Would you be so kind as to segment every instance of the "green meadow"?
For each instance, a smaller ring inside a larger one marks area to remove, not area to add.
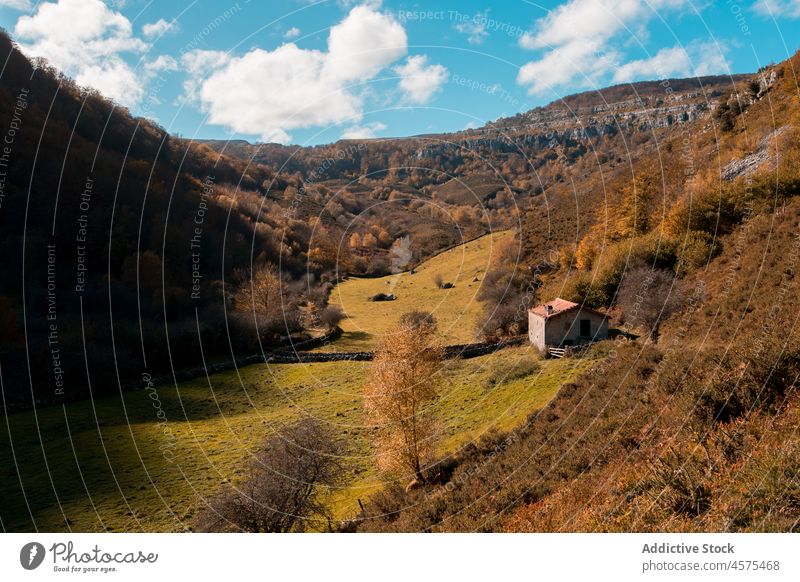
[[[193,516],[226,480],[236,480],[251,451],[266,437],[291,421],[309,414],[332,423],[349,445],[351,473],[347,487],[334,493],[330,503],[341,520],[357,512],[358,499],[367,497],[383,484],[373,461],[368,429],[364,425],[361,392],[368,363],[340,362],[288,365],[255,365],[201,379],[82,402],[11,414],[3,420],[6,425],[0,433],[2,497],[0,512],[4,529],[12,531],[101,531],[179,531],[190,529]],[[520,347],[473,359],[448,361],[441,373],[442,395],[435,408],[442,425],[441,453],[446,453],[492,429],[509,430],[551,399],[561,384],[574,378],[591,363],[584,359],[539,361],[533,348]],[[524,375],[503,382],[503,377],[518,367]]]
[[[484,274],[488,268],[492,250],[499,241],[511,235],[510,230],[492,233],[444,252],[419,265],[413,272],[404,272],[377,278],[350,278],[333,289],[330,298],[330,303],[341,307],[347,316],[341,325],[344,332],[341,338],[327,349],[339,351],[372,350],[395,325],[400,315],[411,310],[424,310],[434,314],[438,324],[438,332],[444,344],[461,344],[475,341],[475,328],[482,312],[482,306],[477,297]],[[393,293],[397,297],[395,301],[373,302],[367,300],[378,293]],[[434,281],[438,274],[446,282],[453,283],[453,288],[439,290]]]
[[[345,486],[330,494],[329,504],[338,520],[356,515],[359,499],[366,499],[385,484],[376,468],[362,403],[362,392],[369,363],[350,361],[306,364],[254,365],[177,384],[163,385],[96,399],[11,414],[0,432],[0,484],[4,493],[0,508],[3,529],[14,531],[190,531],[194,517],[224,483],[239,480],[252,452],[270,435],[306,415],[329,422],[348,445],[349,475]],[[436,314],[443,343],[469,343],[481,308],[475,297],[494,243],[509,233],[495,233],[440,254],[408,274],[378,279],[351,279],[333,290],[332,302],[342,305],[349,317],[342,324],[344,336],[327,348],[342,351],[372,348],[406,310],[423,309]],[[511,429],[548,402],[564,382],[571,381],[592,364],[590,359],[541,360],[535,349],[523,345],[473,359],[446,361],[439,375],[440,397],[433,407],[441,426],[440,453],[444,455],[489,431]],[[399,296],[395,302],[369,303],[366,297],[389,288]],[[436,273],[455,286],[451,289],[438,289],[433,282]],[[324,524],[310,524],[309,529],[323,529]]]

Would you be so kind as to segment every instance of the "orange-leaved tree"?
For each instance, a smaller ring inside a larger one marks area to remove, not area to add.
[[[370,368],[365,393],[365,406],[370,424],[378,427],[375,442],[379,467],[384,471],[401,476],[410,472],[418,485],[425,482],[424,469],[435,453],[436,433],[436,423],[430,404],[437,398],[436,374],[441,364],[442,350],[436,339],[436,322],[431,314],[420,312],[411,312],[402,316],[396,330],[387,336],[377,352]]]

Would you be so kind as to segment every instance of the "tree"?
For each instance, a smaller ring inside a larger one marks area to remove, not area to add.
[[[633,325],[648,328],[651,341],[657,342],[661,322],[681,307],[683,293],[681,283],[677,281],[673,273],[662,269],[656,269],[646,266],[635,266],[625,274],[620,287],[617,299],[617,304],[623,311],[625,322]]]
[[[431,459],[435,451],[435,423],[428,405],[437,397],[435,375],[441,363],[442,351],[435,341],[436,321],[430,313],[411,312],[402,316],[396,330],[386,338],[376,354],[369,372],[365,393],[365,405],[370,423],[380,428],[376,443],[379,467],[388,472],[397,474],[412,473],[416,483],[425,483],[424,467]]]
[[[236,273],[240,283],[234,298],[234,306],[235,310],[244,314],[253,314],[259,332],[274,333],[285,327],[286,322],[293,323],[295,318],[295,307],[289,296],[288,287],[277,267],[272,262],[258,267],[249,277],[242,272]]]
[[[377,238],[373,234],[369,233],[364,233],[362,240],[362,245],[367,248],[376,248],[378,243]]]
[[[334,436],[329,428],[316,419],[309,418],[300,421],[277,435],[270,437],[253,459],[243,482],[237,486],[226,486],[220,494],[210,501],[209,507],[198,516],[197,529],[208,532],[237,531],[257,533],[304,531],[308,521],[329,519],[329,513],[321,500],[325,492],[343,482],[345,467],[341,459],[346,451],[341,441]]]
[[[647,233],[649,227],[648,206],[656,193],[655,179],[650,174],[646,174],[636,179],[625,189],[621,206],[618,211],[618,218],[616,226],[615,239],[626,239]]]
[[[520,334],[527,320],[527,310],[534,298],[534,292],[538,281],[530,276],[531,272],[519,265],[520,242],[511,237],[498,243],[493,249],[489,268],[483,277],[477,297],[483,302],[483,316],[476,326],[476,336],[485,340],[508,335],[513,336]]]
[[[328,305],[320,311],[319,317],[319,321],[331,332],[337,329],[340,323],[345,316],[344,312],[339,306],[333,305]]]

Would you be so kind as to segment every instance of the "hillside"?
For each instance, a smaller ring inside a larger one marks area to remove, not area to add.
[[[185,531],[194,527],[194,519],[223,483],[241,478],[242,468],[263,438],[290,422],[310,415],[332,423],[348,444],[348,475],[345,484],[328,501],[338,519],[347,520],[358,514],[358,499],[366,499],[391,482],[376,471],[367,428],[364,424],[361,394],[366,364],[357,362],[336,362],[320,364],[286,365],[255,365],[172,386],[161,386],[128,393],[123,397],[103,397],[37,411],[20,412],[7,416],[8,430],[0,434],[0,485],[5,493],[0,516],[5,531]],[[592,360],[539,361],[532,348],[513,348],[492,356],[449,361],[439,374],[445,389],[437,406],[443,423],[442,455],[456,450],[460,445],[493,430],[508,430],[522,421],[527,413],[545,405],[563,382],[572,379],[588,366]],[[308,529],[323,529],[326,524],[310,523]]]
[[[8,531],[188,531],[224,487],[244,483],[249,461],[265,449],[265,440],[304,419],[317,419],[345,449],[343,480],[320,494],[330,515],[294,529],[352,531],[797,531],[800,526],[800,404],[796,389],[800,376],[798,258],[800,254],[800,145],[799,56],[751,75],[634,83],[566,97],[545,107],[462,132],[393,139],[349,140],[313,147],[178,138],[45,66],[35,66],[0,32],[0,107],[9,112],[0,132],[17,132],[0,203],[0,379],[6,429],[0,436],[0,484],[5,494],[0,523]],[[386,346],[402,315],[418,311],[406,331],[425,328],[436,341],[421,352],[438,355],[438,345],[500,340],[524,335],[529,305],[559,296],[608,313],[614,337],[561,359],[545,358],[530,346],[508,347],[480,357],[442,359],[435,374],[405,374],[435,380],[437,392],[417,409],[434,417],[435,461],[404,476],[379,469],[375,437],[384,427],[367,419],[369,365],[346,353]],[[278,351],[319,336],[333,340],[318,351],[346,352],[329,363],[274,364]],[[261,363],[230,370],[244,356]]]
[[[608,357],[574,382],[563,387],[553,401],[514,430],[465,448],[450,459],[455,467],[447,481],[418,492],[390,488],[374,498],[350,529],[367,531],[797,531],[800,526],[800,436],[797,431],[800,360],[797,269],[800,215],[800,176],[797,147],[800,118],[796,73],[800,55],[776,66],[768,84],[746,81],[707,118],[695,121],[686,129],[693,136],[687,155],[682,155],[680,135],[667,136],[655,152],[630,165],[634,178],[610,187],[597,212],[574,211],[572,196],[548,199],[548,214],[531,212],[526,218],[528,262],[542,267],[537,276],[541,296],[558,295],[610,310],[615,323],[628,326],[639,338],[606,347]],[[542,229],[548,215],[574,224],[580,216],[588,222],[582,229]],[[655,311],[655,333],[634,316],[649,304]],[[637,280],[632,303],[627,279],[643,271],[653,277]],[[659,272],[670,284],[652,288]],[[555,248],[557,260],[546,260]]]
[[[499,232],[482,237],[441,253],[410,270],[379,278],[351,278],[336,286],[330,294],[330,304],[341,307],[346,316],[341,325],[344,334],[327,349],[354,351],[373,349],[395,325],[399,314],[413,310],[421,310],[435,314],[438,323],[440,340],[446,344],[466,344],[474,341],[483,307],[477,297],[483,276],[489,268],[492,252],[498,242],[512,236],[507,232]],[[369,301],[378,293],[392,294],[397,298],[392,301]],[[453,287],[445,289],[438,288],[435,282],[437,275]]]

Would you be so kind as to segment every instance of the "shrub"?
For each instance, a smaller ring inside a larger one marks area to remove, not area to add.
[[[205,532],[240,531],[257,533],[303,531],[309,520],[330,518],[322,501],[323,493],[342,482],[345,472],[342,456],[346,453],[343,443],[335,438],[329,428],[314,419],[305,419],[286,429],[281,434],[270,437],[260,451],[255,454],[242,483],[237,486],[226,486],[220,494],[210,501],[208,508],[198,516],[197,529]]]
[[[333,305],[328,305],[320,311],[319,320],[329,331],[335,331],[338,327],[340,322],[344,319],[345,315],[343,311],[339,306]]]
[[[712,259],[718,255],[721,249],[720,243],[711,234],[700,231],[689,231],[678,245],[677,258],[675,270],[679,276],[684,276],[695,269],[705,266]]]
[[[680,308],[683,298],[682,286],[671,271],[655,269],[645,266],[638,266],[629,270],[625,275],[619,290],[617,301],[623,311],[626,322],[636,326],[643,326],[649,333],[651,341],[656,342],[658,338],[660,323]]]

